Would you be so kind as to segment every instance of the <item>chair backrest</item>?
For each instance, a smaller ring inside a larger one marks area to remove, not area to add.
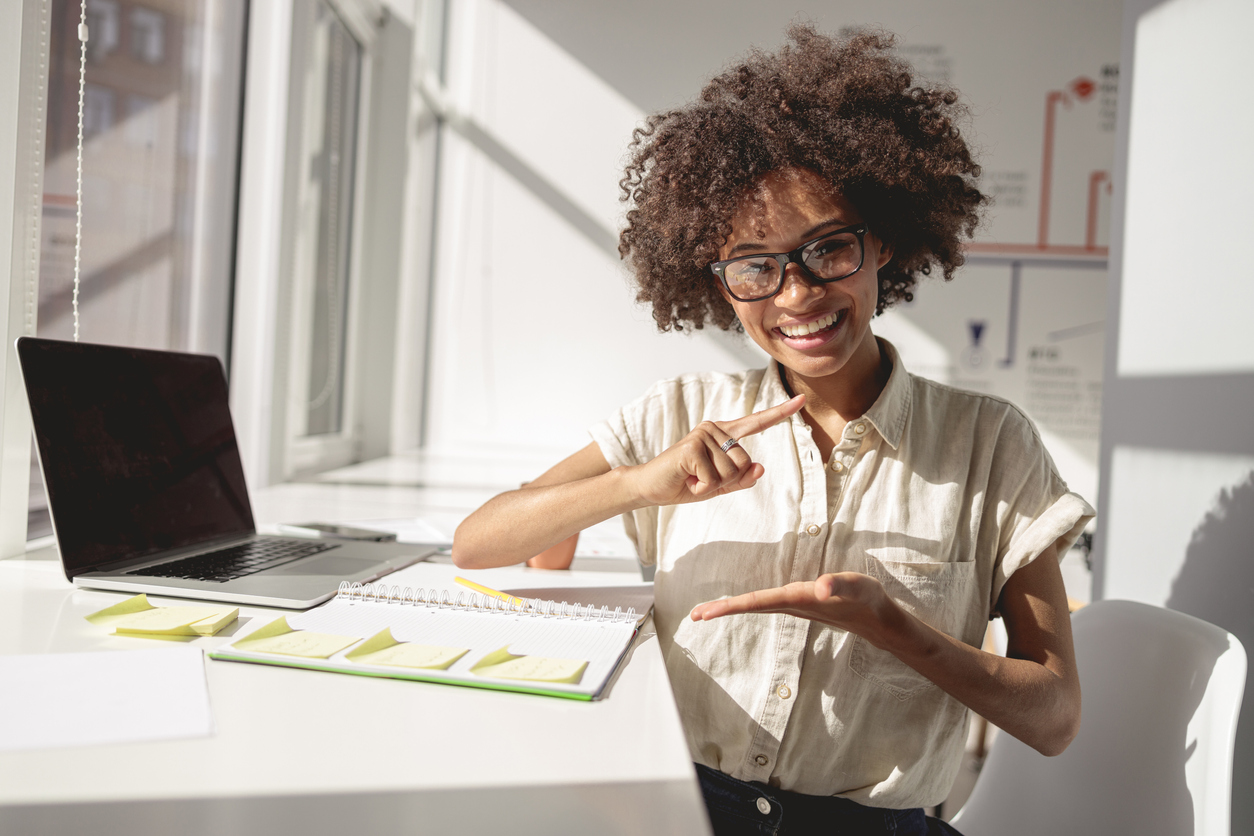
[[[1221,628],[1187,615],[1131,601],[1098,601],[1073,616],[1073,631],[1083,699],[1082,729],[1062,756],[1046,758],[1004,732],[995,740],[970,799],[952,822],[966,836],[1032,835],[1040,833],[1229,836],[1234,737],[1245,683],[1246,653],[1238,639]]]

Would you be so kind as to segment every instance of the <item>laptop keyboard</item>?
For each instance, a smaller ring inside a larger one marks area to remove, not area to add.
[[[181,578],[217,582],[224,582],[274,567],[339,546],[335,544],[305,539],[273,539],[254,541],[127,572],[128,575]]]

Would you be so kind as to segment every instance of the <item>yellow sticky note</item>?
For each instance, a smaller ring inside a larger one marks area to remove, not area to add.
[[[118,604],[87,616],[86,620],[98,626],[114,629],[115,633],[142,636],[181,636],[212,635],[238,616],[238,608],[195,606],[169,606],[157,607],[150,604],[144,594],[139,594]]]
[[[389,629],[386,628],[346,655],[348,659],[361,664],[445,670],[467,653],[469,649],[396,642]]]
[[[359,640],[355,638],[307,631],[296,631],[289,626],[284,616],[234,643],[234,647],[244,651],[297,656],[307,658],[327,658]]]
[[[189,626],[199,635],[210,636],[215,634],[238,617],[238,608],[231,608],[222,610],[215,614],[193,623]]]
[[[589,662],[581,660],[561,659],[534,656],[516,655],[509,653],[507,646],[485,656],[470,669],[477,675],[498,678],[556,683],[578,684]]]
[[[85,617],[88,621],[94,624],[106,624],[115,618],[149,610],[155,609],[147,600],[146,595],[141,593],[112,606]]]

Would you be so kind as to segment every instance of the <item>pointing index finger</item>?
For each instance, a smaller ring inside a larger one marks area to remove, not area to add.
[[[734,438],[741,438],[758,433],[784,420],[801,409],[805,402],[805,395],[798,395],[783,403],[738,419],[721,424],[722,428]]]

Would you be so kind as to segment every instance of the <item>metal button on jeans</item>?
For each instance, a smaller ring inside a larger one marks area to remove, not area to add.
[[[771,806],[769,801],[764,797],[757,797],[756,804],[757,808],[761,814],[768,815],[771,811]]]

